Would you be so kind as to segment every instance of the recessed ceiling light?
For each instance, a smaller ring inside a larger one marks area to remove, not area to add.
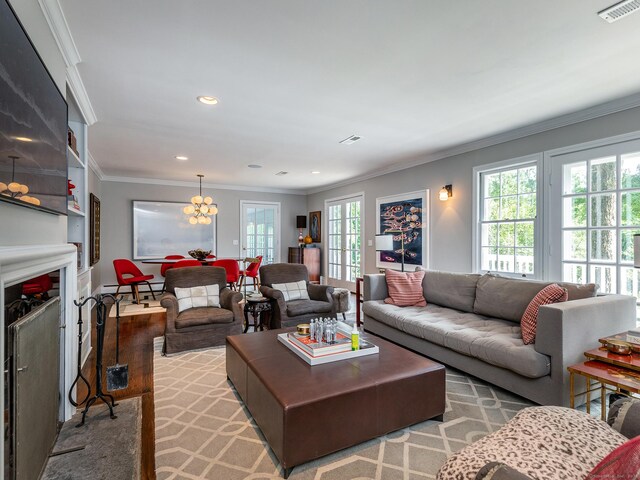
[[[198,96],[197,99],[200,102],[207,105],[215,105],[218,103],[218,99],[216,97],[210,96]]]
[[[175,159],[179,160],[184,161],[188,160],[188,157],[187,156],[177,155],[179,156],[175,156]]]
[[[313,171],[310,173],[314,174],[318,174],[321,172],[319,171]]]
[[[251,164],[247,165],[249,167],[247,168],[257,169],[262,168],[262,166],[257,164]]]
[[[17,136],[13,138],[15,139],[15,140],[23,142],[33,142],[33,139],[26,137]]]

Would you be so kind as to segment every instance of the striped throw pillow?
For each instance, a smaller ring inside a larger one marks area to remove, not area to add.
[[[273,284],[271,288],[282,291],[283,296],[285,301],[296,300],[309,300],[310,298],[308,294],[306,282],[303,280],[296,282],[291,282],[279,284]]]
[[[389,294],[389,297],[384,300],[385,303],[400,306],[426,306],[427,304],[423,294],[422,282],[425,275],[425,270],[407,273],[399,272],[394,270],[388,269],[384,271]]]
[[[199,286],[187,288],[182,288],[178,287],[174,288],[175,294],[178,301],[178,308],[179,312],[192,308],[203,307],[220,307],[219,290],[219,284],[212,284],[214,285]]]
[[[532,300],[527,307],[521,319],[521,332],[523,341],[525,345],[535,343],[539,307],[545,305],[567,301],[568,293],[566,289],[554,283],[542,289]]]

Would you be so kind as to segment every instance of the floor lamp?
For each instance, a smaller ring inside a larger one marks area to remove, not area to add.
[[[389,235],[388,233],[400,233],[401,245],[401,271],[404,272],[405,262],[404,236],[402,230],[388,230],[383,234],[379,234],[375,235],[375,245],[376,251],[394,251],[393,240],[393,235]]]

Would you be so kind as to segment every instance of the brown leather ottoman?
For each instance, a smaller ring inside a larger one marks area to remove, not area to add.
[[[371,339],[379,348],[379,354],[360,357],[312,367],[277,341],[277,334],[293,328],[227,337],[226,360],[227,374],[284,468],[286,479],[294,466],[422,421],[433,418],[441,421],[445,408],[445,370],[443,366],[377,337]]]

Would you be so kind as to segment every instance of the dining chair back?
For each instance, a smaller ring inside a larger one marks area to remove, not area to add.
[[[240,275],[239,288],[247,281],[247,277],[252,279],[252,285],[254,289],[259,289],[260,285],[259,276],[259,269],[262,262],[263,256],[260,255],[255,257],[251,263],[247,266],[245,270],[240,271]]]
[[[166,271],[174,267],[175,263],[165,263],[161,264],[160,274],[164,277],[166,276]],[[182,259],[186,258],[182,255],[168,255],[164,257],[164,258],[168,260],[176,260]]]
[[[199,260],[191,259],[184,259],[186,260],[181,260],[177,262],[173,265],[173,268],[196,267],[198,267],[202,266],[202,264]]]
[[[44,274],[37,277],[28,280],[22,284],[22,294],[28,297],[39,295],[41,295],[43,300],[47,300],[49,298],[48,293],[53,287],[53,282],[48,274]]]
[[[212,262],[212,266],[221,267],[225,269],[227,277],[227,283],[231,289],[237,290],[237,283],[239,279],[240,273],[239,265],[237,260],[231,259],[219,259]]]
[[[155,301],[155,295],[151,286],[149,280],[153,279],[154,275],[145,275],[131,260],[125,259],[116,259],[112,261],[116,275],[118,286],[115,296],[117,296],[120,292],[120,288],[124,286],[130,286],[135,303],[140,303],[139,286],[142,283],[146,283]]]

